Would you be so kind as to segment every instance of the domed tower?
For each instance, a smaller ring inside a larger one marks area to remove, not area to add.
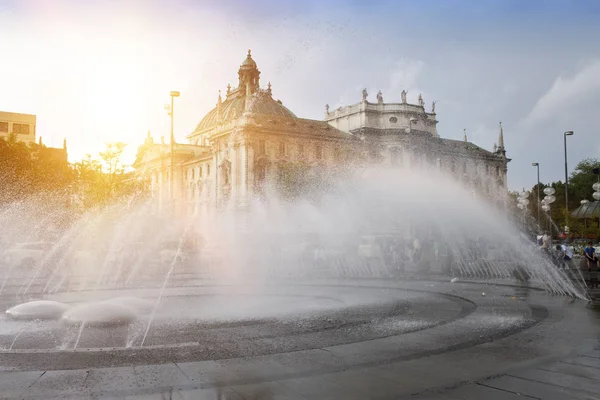
[[[240,66],[238,73],[239,79],[239,83],[238,88],[243,95],[250,95],[256,92],[259,88],[259,81],[260,71],[258,70],[256,62],[252,58],[251,54],[251,50],[249,49],[245,60]]]

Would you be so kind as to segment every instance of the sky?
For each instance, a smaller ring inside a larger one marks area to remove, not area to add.
[[[128,1],[0,0],[0,110],[37,114],[37,133],[47,145],[60,147],[67,138],[70,162],[90,154],[95,157],[110,141],[128,142],[126,161],[131,162],[149,129],[156,140],[168,139],[170,123],[165,107],[172,89],[182,93],[175,101],[175,136],[181,143],[217,101],[218,91],[237,84],[237,71],[249,48],[261,71],[261,86],[271,82],[274,96],[301,118],[323,119],[325,103],[335,107],[360,102],[362,88],[367,88],[372,102],[380,89],[386,102],[399,102],[402,89],[408,90],[408,101],[415,103],[421,92],[428,109],[435,100],[440,136],[460,140],[466,128],[469,141],[491,151],[498,137],[498,122],[502,122],[509,164],[508,183],[511,190],[534,186],[537,173],[530,163],[539,161],[541,182],[564,180],[563,131],[571,130],[576,133],[567,139],[570,170],[581,158],[600,158],[600,136],[595,119],[600,99],[600,1],[590,0],[539,1],[503,0],[424,0],[420,1],[264,0]]]

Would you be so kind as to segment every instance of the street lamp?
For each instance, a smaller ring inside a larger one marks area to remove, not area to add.
[[[594,169],[594,173],[598,174],[598,181],[599,182],[594,183],[592,187],[594,191],[594,193],[592,195],[595,200],[600,201],[600,174],[599,174],[598,173],[598,169]],[[600,214],[599,212],[598,221],[599,227],[600,229]],[[596,208],[600,209],[599,207]]]
[[[540,187],[539,168],[539,163],[535,162],[531,164],[537,168],[537,215],[538,225],[542,224],[541,223],[540,218]]]
[[[564,144],[565,166],[565,199],[566,221],[566,229],[564,230],[568,231],[569,220],[568,203],[568,178],[567,155],[567,136],[571,136],[575,133],[572,131],[567,131],[565,132],[564,133]]]
[[[554,197],[555,189],[551,187],[546,187],[543,192],[546,196],[542,200],[542,210],[544,210],[548,215],[548,223],[550,234],[551,235],[552,235],[551,224],[552,224],[551,220],[551,216],[549,212],[551,208],[550,204],[557,200],[556,199],[555,195]]]
[[[170,91],[171,103],[169,108],[168,106],[168,114],[171,118],[170,144],[170,173],[169,188],[170,198],[173,205],[174,199],[173,193],[174,173],[174,146],[175,142],[174,135],[174,98],[181,96],[179,91]]]
[[[525,230],[526,224],[526,217],[525,219],[526,212],[529,202],[530,202],[528,198],[530,193],[527,191],[524,190],[519,194],[518,199],[518,203],[517,207],[522,210],[523,210],[523,230]]]

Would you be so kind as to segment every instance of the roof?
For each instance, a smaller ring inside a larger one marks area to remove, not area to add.
[[[287,135],[315,136],[324,137],[335,139],[354,140],[359,140],[357,136],[340,130],[331,126],[327,122],[301,118],[279,115],[256,114],[252,116],[253,124],[265,130],[271,129],[279,133],[283,132]]]
[[[227,98],[220,106],[218,105],[206,114],[194,130],[193,134],[213,128],[220,122],[225,122],[234,120],[241,117],[246,109],[246,102],[247,100],[245,96],[233,96]],[[297,117],[279,101],[274,100],[267,91],[262,90],[250,96],[250,103],[247,110],[252,113],[273,116],[283,116],[293,118]]]
[[[452,149],[456,153],[462,153],[466,155],[472,156],[473,154],[477,154],[487,156],[498,156],[494,153],[480,147],[470,142],[462,140],[446,139],[441,138],[438,140],[442,141],[443,145]]]
[[[489,151],[467,141],[441,138],[431,135],[431,133],[414,129],[408,134],[404,128],[390,129],[368,128],[360,128],[352,131],[357,134],[388,135],[395,137],[400,137],[410,143],[420,145],[425,145],[429,143],[434,143],[442,147],[442,151],[446,150],[454,154],[460,154],[469,157],[477,156],[499,158],[498,154]]]
[[[571,212],[570,216],[577,219],[596,218],[600,217],[600,201],[594,201],[583,204],[572,212]]]

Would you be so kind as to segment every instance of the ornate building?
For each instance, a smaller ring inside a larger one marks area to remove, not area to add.
[[[409,167],[446,169],[475,189],[490,196],[500,192],[506,193],[506,159],[501,126],[498,146],[494,152],[487,151],[467,141],[459,141],[439,138],[436,127],[437,121],[433,103],[431,112],[426,112],[421,95],[418,105],[408,104],[403,90],[401,103],[384,103],[381,91],[377,96],[377,103],[368,102],[366,89],[360,103],[331,111],[327,105],[324,121],[299,118],[273,97],[270,81],[264,90],[259,84],[261,74],[249,51],[238,72],[238,85],[235,89],[228,85],[224,101],[219,93],[216,105],[187,137],[189,144],[173,144],[172,154],[170,144],[155,143],[149,133],[145,143],[140,147],[134,166],[148,180],[153,194],[160,209],[171,203],[185,213],[203,213],[216,206],[230,205],[244,207],[252,197],[260,196],[271,183],[276,182],[287,164],[299,163],[318,173],[359,160],[386,164],[392,167]]]
[[[463,141],[440,138],[436,129],[437,122],[434,101],[430,113],[426,111],[422,95],[418,96],[418,104],[408,104],[406,91],[401,91],[401,103],[385,103],[381,91],[377,92],[377,103],[369,103],[367,90],[363,90],[361,103],[332,110],[326,104],[325,109],[325,121],[336,128],[359,137],[367,144],[369,161],[394,167],[430,168],[445,170],[469,186],[476,192],[482,195],[504,201],[507,190],[506,177],[508,160],[504,144],[503,130],[500,122],[498,142],[493,151],[488,151],[468,141],[465,130]]]
[[[281,101],[273,99],[271,83],[264,89],[259,86],[260,72],[249,51],[238,72],[239,80],[236,89],[228,85],[224,101],[219,93],[216,107],[207,114],[187,137],[189,144],[175,144],[173,153],[174,171],[174,185],[170,185],[171,147],[166,143],[155,144],[149,134],[144,145],[140,147],[134,166],[149,179],[151,188],[161,208],[173,198],[185,212],[203,212],[212,207],[228,205],[244,207],[253,196],[262,195],[269,184],[276,181],[283,168],[289,163],[301,163],[317,171],[323,171],[355,158],[358,139],[355,135],[336,129],[326,122],[300,118],[287,109]],[[169,193],[171,186],[174,193]]]

